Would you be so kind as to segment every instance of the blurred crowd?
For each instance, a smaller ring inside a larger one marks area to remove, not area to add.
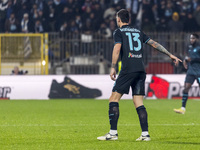
[[[97,32],[104,35],[108,38],[112,36],[112,32],[117,28],[115,20],[116,12],[122,8],[125,8],[129,10],[131,15],[131,25],[141,29],[146,32],[161,31],[180,32],[182,31],[187,32],[196,31],[200,31],[200,0],[0,0],[0,33],[32,32],[36,33],[51,32],[83,32],[88,33]]]

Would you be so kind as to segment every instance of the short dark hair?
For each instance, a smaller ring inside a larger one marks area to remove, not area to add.
[[[199,39],[199,35],[195,33],[192,33],[194,34],[190,34],[192,35],[197,39]]]
[[[123,23],[128,23],[129,21],[129,13],[126,9],[122,9],[117,12],[117,16],[120,18]]]

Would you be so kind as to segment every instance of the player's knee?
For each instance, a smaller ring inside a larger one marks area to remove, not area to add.
[[[119,100],[115,98],[111,98],[110,97],[109,102],[119,102]]]
[[[119,102],[120,99],[122,95],[118,93],[114,92],[113,92],[109,99],[109,102]]]

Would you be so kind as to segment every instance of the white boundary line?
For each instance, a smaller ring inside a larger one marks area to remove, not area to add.
[[[49,127],[47,126],[52,127],[50,126],[54,127],[58,126],[57,127],[61,126],[60,127],[64,126],[62,127],[67,126],[102,126],[102,124],[97,124],[99,125],[95,124],[72,124],[74,125],[68,124],[48,124],[50,125],[46,124],[20,124],[22,125],[18,124],[20,125],[10,124],[5,124],[3,125],[4,124],[0,125],[0,127],[10,127],[8,126],[13,127],[42,127],[40,126]],[[150,124],[150,126],[200,126],[200,124],[196,123],[191,123],[187,124]],[[117,126],[139,126],[139,124],[120,124]],[[104,123],[103,125],[105,125]]]
[[[200,101],[200,99],[192,99],[195,101]]]

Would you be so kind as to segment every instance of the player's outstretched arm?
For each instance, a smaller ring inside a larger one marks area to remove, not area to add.
[[[182,62],[182,60],[181,60],[175,56],[173,55],[168,51],[160,44],[151,39],[146,43],[149,45],[153,47],[157,50],[167,55],[172,59],[176,66],[180,63],[178,62]]]
[[[111,79],[115,81],[116,79],[116,69],[115,71],[116,66],[119,56],[121,48],[121,43],[117,43],[117,45],[116,43],[113,49],[112,58],[112,64],[110,74]]]

